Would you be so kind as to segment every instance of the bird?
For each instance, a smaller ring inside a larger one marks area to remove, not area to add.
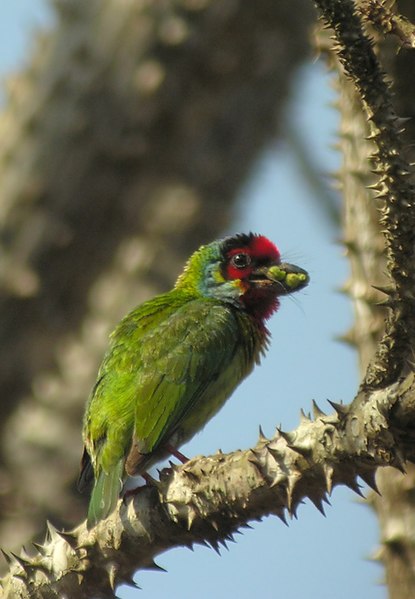
[[[270,334],[265,323],[279,307],[279,298],[304,288],[309,282],[309,274],[299,267],[282,261],[278,247],[264,235],[239,233],[201,246],[191,255],[172,289],[141,304],[122,319],[110,336],[110,343],[99,370],[96,382],[87,401],[83,423],[84,449],[78,483],[80,492],[93,486],[88,509],[87,525],[90,529],[114,511],[128,476],[145,475],[148,468],[176,450],[204,427],[259,362],[269,346]]]

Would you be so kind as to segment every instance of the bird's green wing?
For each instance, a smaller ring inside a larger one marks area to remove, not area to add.
[[[134,429],[137,374],[142,364],[143,340],[149,330],[155,328],[176,309],[176,303],[170,294],[164,294],[138,307],[122,320],[111,336],[111,343],[102,363],[97,380],[90,396],[84,418],[83,435],[85,447],[78,484],[80,490],[86,489],[93,477],[95,481],[90,500],[88,515],[88,527],[92,526],[109,515],[115,507],[123,484],[125,458],[131,445]]]
[[[252,368],[255,349],[251,340],[252,334],[243,335],[238,317],[232,309],[217,302],[194,300],[176,311],[143,339],[142,358],[140,369],[137,373],[135,408],[135,442],[137,450],[142,454],[150,454],[170,439],[178,427],[184,427],[186,436],[190,436],[199,430],[218,409],[240,381]]]
[[[111,343],[101,365],[96,383],[91,393],[87,406],[84,419],[83,434],[85,445],[94,467],[95,475],[100,467],[108,471],[125,455],[130,444],[134,428],[136,396],[139,377],[147,347],[146,338],[152,335],[152,331],[157,331],[160,324],[174,313],[177,307],[174,295],[165,294],[143,304],[131,312],[121,321],[111,336]]]

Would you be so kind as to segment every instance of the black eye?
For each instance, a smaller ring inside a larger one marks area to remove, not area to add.
[[[231,264],[238,269],[244,269],[250,265],[251,263],[251,258],[248,254],[244,253],[240,253],[232,256],[231,260]]]

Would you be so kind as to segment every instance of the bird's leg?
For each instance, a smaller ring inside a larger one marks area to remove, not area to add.
[[[176,448],[170,444],[168,443],[169,444],[165,444],[165,447],[168,452],[179,460],[183,464],[189,461],[189,458],[188,458]]]
[[[165,444],[165,448],[168,452],[179,460],[183,464],[188,462],[190,460],[187,457],[171,444]],[[124,501],[140,492],[145,486],[140,486],[135,488],[125,491],[123,495],[123,499]],[[146,472],[142,472],[140,476],[146,481],[146,486],[153,486],[157,486],[157,482],[151,475]]]

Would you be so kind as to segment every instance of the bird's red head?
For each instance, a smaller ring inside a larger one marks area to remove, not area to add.
[[[209,244],[198,249],[189,259],[182,274],[178,278],[175,287],[198,297],[213,299],[230,304],[246,311],[261,323],[277,309],[279,304],[278,297],[291,293],[306,286],[309,279],[307,273],[299,267],[282,262],[278,248],[265,236],[251,234],[238,234]]]
[[[260,320],[268,319],[279,306],[277,286],[266,275],[266,269],[281,262],[280,253],[276,245],[264,236],[252,234],[241,234],[224,240],[223,252],[225,257],[223,268],[223,275],[226,280],[237,282],[242,292],[240,299],[247,311]]]
[[[277,309],[279,305],[279,296],[289,294],[302,288],[308,284],[309,278],[307,273],[299,267],[286,263],[282,263],[279,250],[270,240],[263,236],[251,234],[242,234],[227,238],[222,243],[222,276],[238,293],[239,302],[243,308],[255,318],[262,322],[271,316]]]

